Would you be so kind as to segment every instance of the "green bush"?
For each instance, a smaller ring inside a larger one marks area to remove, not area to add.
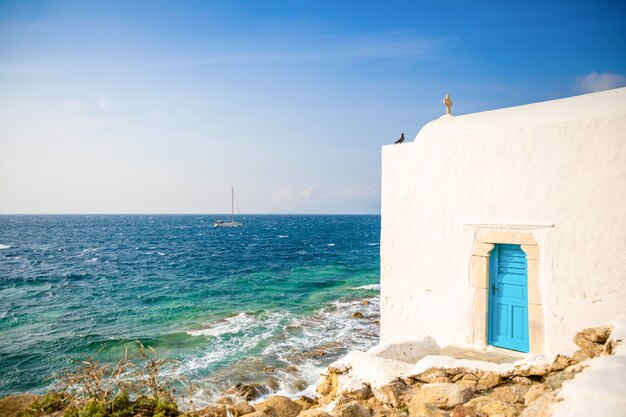
[[[53,413],[64,409],[70,402],[72,397],[68,394],[64,392],[50,392],[33,403],[28,410],[21,413],[21,417],[35,417],[40,415]]]

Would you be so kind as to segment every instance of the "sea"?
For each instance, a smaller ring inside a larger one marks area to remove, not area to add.
[[[246,226],[239,228],[212,228],[216,215],[4,215],[0,217],[0,396],[23,392],[41,393],[56,386],[58,373],[82,357],[94,355],[103,362],[121,359],[127,349],[137,347],[136,340],[154,349],[160,357],[177,361],[176,373],[196,384],[196,403],[211,402],[235,382],[268,384],[277,393],[292,396],[311,394],[326,366],[351,350],[365,350],[379,342],[379,263],[380,215],[246,215],[239,218]],[[358,311],[363,318],[352,317]]]

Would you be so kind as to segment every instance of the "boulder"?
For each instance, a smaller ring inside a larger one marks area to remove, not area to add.
[[[409,412],[410,416],[419,417],[449,417],[449,412],[442,410],[431,404],[421,403],[409,408]]]
[[[371,413],[369,409],[355,401],[353,401],[348,403],[339,405],[335,408],[334,415],[336,417],[371,417]]]
[[[526,393],[524,396],[524,404],[528,406],[528,405],[536,400],[540,397],[547,391],[543,384],[537,384],[530,387],[530,388]]]
[[[537,399],[530,404],[527,408],[523,410],[519,417],[552,417],[552,405],[556,400],[556,393],[552,391],[547,391]]]
[[[462,405],[457,405],[452,411],[452,417],[476,417],[476,416],[475,412],[471,409]]]
[[[400,408],[404,403],[404,397],[407,392],[410,388],[404,382],[400,381],[397,381],[384,385],[381,387],[372,389],[373,395],[380,403],[386,405],[391,406],[395,408]]]
[[[545,376],[551,373],[557,372],[569,366],[573,365],[577,363],[577,361],[569,357],[562,355],[557,355],[555,359],[552,363],[546,363],[537,365],[533,365],[527,368],[515,370],[515,376],[522,376],[526,377],[533,376]]]
[[[316,388],[316,392],[322,396],[327,396],[333,394],[334,394],[334,388],[331,383],[325,382],[321,382]]]
[[[257,412],[250,413],[245,415],[245,417],[272,417],[267,414],[263,412],[259,411],[255,411]]]
[[[533,381],[529,378],[521,376],[516,376],[511,378],[511,381],[519,385],[524,385],[531,386],[533,383]]]
[[[285,370],[287,373],[294,374],[299,372],[299,370],[296,366],[292,365],[290,365],[286,367]]]
[[[477,389],[482,390],[492,388],[500,384],[502,380],[501,376],[499,374],[492,372],[483,372],[479,374],[479,375],[476,387]]]
[[[554,390],[561,388],[564,381],[572,379],[575,377],[576,373],[580,372],[584,367],[580,364],[576,364],[578,365],[573,365],[557,373],[550,375],[545,378],[544,383],[545,387]]]
[[[297,392],[305,390],[309,385],[307,381],[303,379],[299,378],[291,380],[288,383],[288,387],[292,390]]]
[[[197,414],[200,417],[227,417],[228,413],[225,404],[220,404],[216,406],[211,405],[204,408],[198,411]],[[254,416],[257,417],[264,417],[262,416]]]
[[[489,397],[513,404],[515,403],[520,404],[525,404],[525,395],[530,387],[527,385],[523,385],[507,384],[495,387],[488,395]]]
[[[360,312],[354,312],[352,315],[353,318],[360,318],[358,319],[364,318],[364,315]]]
[[[287,397],[276,395],[270,397],[254,406],[256,411],[261,411],[272,417],[295,417],[302,411],[302,406]]]
[[[424,384],[420,389],[415,390],[409,404],[410,411],[421,404],[431,404],[443,409],[451,409],[458,405],[465,403],[473,396],[473,389],[459,384],[447,383],[436,383],[432,384]]]
[[[314,408],[316,409],[311,409],[303,411],[299,414],[299,417],[331,417],[329,413],[328,414],[325,410],[318,408]]]
[[[251,401],[258,398],[263,395],[269,393],[270,391],[268,387],[264,385],[255,383],[253,384],[248,384],[238,383],[225,392],[227,394],[231,394],[236,395],[247,401]]]
[[[232,407],[232,408],[236,413],[237,416],[242,416],[248,414],[254,413],[255,411],[254,407],[249,404],[248,402],[244,401],[236,403]]]
[[[464,406],[470,409],[478,415],[486,417],[493,417],[497,416],[508,417],[517,417],[523,407],[520,405],[516,405],[505,402],[498,399],[487,396],[480,396],[482,397],[477,397],[464,404]]]

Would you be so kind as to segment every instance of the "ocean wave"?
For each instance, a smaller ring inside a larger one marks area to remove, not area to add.
[[[10,245],[0,244],[0,250],[4,249],[8,249],[12,247]]]
[[[379,335],[379,300],[377,296],[363,300],[340,300],[328,303],[322,308],[308,315],[298,315],[288,311],[249,313],[243,312],[207,325],[204,329],[187,331],[191,336],[205,336],[211,348],[203,353],[186,358],[182,363],[181,372],[196,374],[212,369],[205,381],[205,389],[197,400],[201,402],[213,401],[227,388],[228,382],[254,382],[265,383],[270,377],[277,387],[270,393],[296,398],[302,395],[315,395],[315,386],[319,383],[320,375],[329,364],[351,350],[366,350],[375,344]],[[264,372],[267,365],[276,369],[271,373]],[[358,311],[364,318],[355,318],[351,315]]]
[[[365,285],[357,287],[353,287],[349,289],[358,290],[380,290],[380,284],[368,284],[370,285]]]
[[[378,246],[381,244],[378,242],[374,242],[370,243],[367,243],[367,246]]]
[[[327,244],[327,246],[331,247],[335,246],[335,243],[331,243]]]

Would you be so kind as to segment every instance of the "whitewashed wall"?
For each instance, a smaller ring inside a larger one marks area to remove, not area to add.
[[[574,350],[572,338],[580,328],[602,324],[626,312],[626,88],[564,99],[468,115],[438,119],[426,125],[411,143],[383,146],[381,268],[381,296],[382,302],[381,343],[433,336],[440,344],[469,344],[472,339],[472,304],[473,290],[468,281],[474,236],[480,224],[514,225],[533,232],[540,248],[540,287],[543,299],[546,353]]]

